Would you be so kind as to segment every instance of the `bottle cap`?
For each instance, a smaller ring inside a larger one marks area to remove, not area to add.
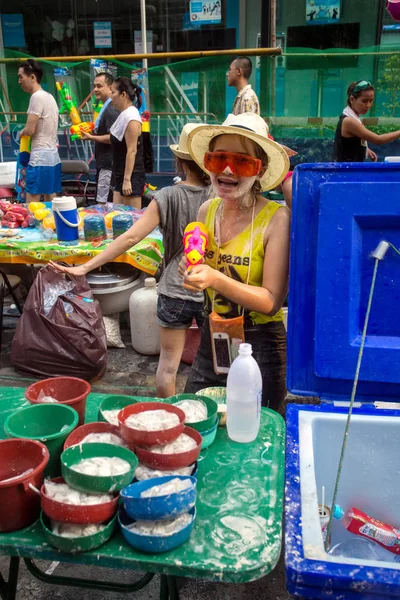
[[[338,505],[335,505],[333,511],[333,518],[338,520],[342,519],[345,513],[343,509]]]
[[[156,279],[152,277],[148,277],[150,278],[146,278],[144,282],[146,288],[156,287]]]
[[[241,343],[239,347],[239,354],[252,354],[252,345],[248,343]]]

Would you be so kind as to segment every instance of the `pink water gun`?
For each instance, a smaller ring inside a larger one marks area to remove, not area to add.
[[[208,232],[203,222],[192,222],[185,227],[183,241],[184,247],[184,251],[186,258],[187,266],[190,267],[201,263],[206,251],[208,240]]]

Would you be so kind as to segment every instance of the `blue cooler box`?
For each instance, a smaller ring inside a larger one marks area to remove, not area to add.
[[[400,249],[400,166],[395,164],[355,164],[302,165],[296,168],[294,179],[295,188],[291,253],[288,337],[288,387],[293,394],[320,397],[321,406],[289,404],[287,412],[286,485],[286,565],[287,587],[290,593],[305,598],[340,600],[383,600],[400,597],[400,555],[387,553],[388,562],[332,556],[325,553],[318,508],[322,486],[326,489],[325,504],[331,504],[375,261],[370,256],[381,240],[387,240]],[[337,502],[345,509],[355,507],[384,522],[400,528],[400,371],[400,257],[391,248],[379,265],[360,377]],[[357,537],[347,531],[341,521],[333,521],[332,545]]]

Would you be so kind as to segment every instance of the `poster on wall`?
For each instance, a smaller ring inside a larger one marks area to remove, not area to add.
[[[308,24],[323,24],[334,23],[338,21],[340,17],[341,4],[341,0],[306,0],[306,20]]]
[[[201,25],[208,24],[216,24],[221,23],[221,8],[222,0],[200,1],[190,1],[190,21],[193,23],[200,23]]]
[[[22,14],[1,14],[1,22],[3,38],[3,43],[4,47],[25,47],[24,23]]]
[[[103,22],[93,22],[94,32],[94,48],[112,48],[112,26],[111,22],[107,22],[103,21]]]
[[[135,54],[143,54],[144,52],[142,34],[142,30],[134,30],[134,42]],[[153,53],[153,34],[152,30],[146,30],[147,49],[147,53]]]

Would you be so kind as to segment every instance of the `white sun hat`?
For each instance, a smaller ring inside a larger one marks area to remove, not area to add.
[[[194,160],[189,153],[188,148],[188,137],[191,132],[196,129],[199,125],[195,123],[187,123],[183,128],[180,135],[178,144],[174,144],[170,146],[171,151],[179,158],[186,160]]]
[[[273,189],[279,185],[283,180],[289,169],[290,164],[288,156],[284,148],[276,142],[268,138],[268,127],[263,118],[254,113],[243,113],[238,115],[229,114],[225,121],[220,125],[199,125],[190,132],[187,143],[190,154],[196,162],[206,173],[210,174],[204,166],[204,155],[209,149],[211,140],[217,136],[224,135],[241,135],[251,140],[259,145],[264,151],[268,158],[268,165],[264,174],[260,179],[260,183],[262,191]]]

